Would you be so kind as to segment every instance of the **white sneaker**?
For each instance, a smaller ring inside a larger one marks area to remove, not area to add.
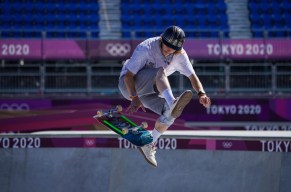
[[[178,118],[182,113],[182,112],[187,105],[191,100],[193,96],[193,95],[192,91],[188,90],[185,91],[178,97],[177,98],[173,105],[172,105],[170,109],[170,113],[173,118]]]
[[[139,148],[140,152],[141,152],[148,163],[155,167],[157,167],[157,162],[155,158],[155,154],[156,152],[155,147],[153,143],[149,143],[151,144],[148,144]]]

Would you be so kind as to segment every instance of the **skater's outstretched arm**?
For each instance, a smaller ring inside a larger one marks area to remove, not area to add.
[[[193,74],[189,76],[189,78],[191,82],[193,88],[197,93],[199,98],[199,102],[205,107],[207,108],[210,107],[211,103],[211,102],[210,98],[206,95],[206,93],[203,88],[202,84],[199,79],[197,75],[195,74]]]

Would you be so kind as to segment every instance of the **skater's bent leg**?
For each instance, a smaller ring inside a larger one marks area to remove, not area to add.
[[[162,93],[164,90],[172,88],[170,86],[170,84],[164,70],[165,69],[161,67],[161,69],[160,67],[156,75],[156,85],[159,92]]]
[[[162,134],[173,124],[175,119],[171,117],[167,118],[168,117],[161,116],[155,123],[155,129],[152,131],[153,139],[154,144]]]
[[[164,68],[159,68],[159,69],[156,76],[156,86],[160,94],[163,95],[163,96],[170,107],[174,102],[175,100],[175,97],[173,95],[172,90],[170,86],[170,84],[164,70]]]
[[[166,125],[162,123],[158,120],[155,122],[155,129],[161,134],[162,134],[171,126]]]

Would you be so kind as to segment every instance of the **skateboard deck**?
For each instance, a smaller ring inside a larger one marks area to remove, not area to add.
[[[115,107],[108,110],[102,111],[101,110],[97,111],[97,115],[93,116],[96,120],[104,125],[119,135],[133,144],[140,147],[150,143],[154,140],[150,132],[146,130],[147,126],[148,126],[146,122],[142,122],[139,126],[134,122],[121,113],[122,111],[122,107],[123,106],[119,105]]]

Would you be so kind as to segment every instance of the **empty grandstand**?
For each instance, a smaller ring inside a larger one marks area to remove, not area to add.
[[[18,93],[23,94],[74,93],[89,94],[93,93],[110,94],[118,94],[117,85],[118,76],[123,61],[129,57],[137,43],[148,37],[160,35],[165,28],[170,25],[179,25],[185,30],[187,38],[185,45],[187,51],[195,69],[205,84],[207,90],[215,94],[246,93],[259,92],[269,94],[286,93],[290,92],[290,38],[290,2],[286,0],[271,1],[253,0],[232,1],[214,0],[209,1],[199,0],[182,1],[170,0],[155,0],[147,1],[139,0],[113,1],[78,0],[68,1],[2,0],[0,8],[1,78],[0,89],[2,94]],[[179,91],[190,86],[178,73],[171,80],[175,91]]]

